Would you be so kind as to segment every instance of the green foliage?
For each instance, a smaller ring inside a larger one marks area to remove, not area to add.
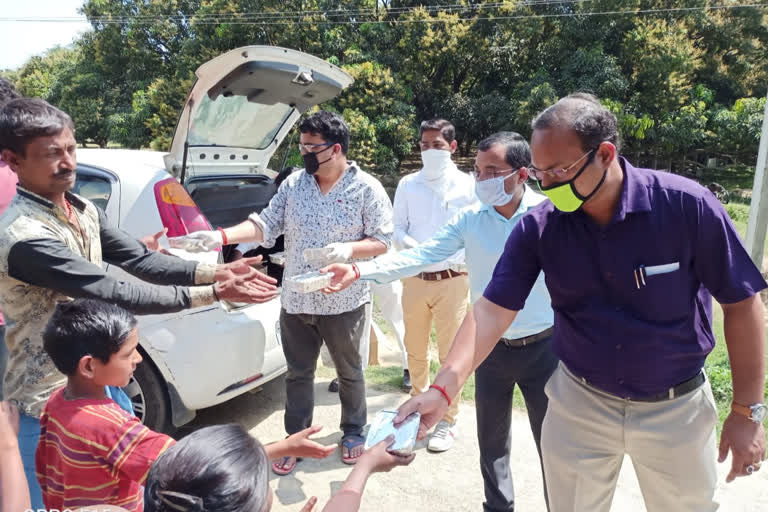
[[[49,99],[68,111],[76,121],[78,141],[115,142],[128,147],[167,148],[188,88],[198,65],[234,47],[261,44],[295,48],[339,65],[356,78],[354,86],[324,107],[349,113],[353,134],[351,153],[363,165],[380,174],[394,174],[414,146],[419,121],[439,115],[455,122],[461,154],[469,155],[478,139],[498,130],[514,130],[529,136],[531,118],[562,96],[575,91],[593,91],[617,115],[625,152],[639,165],[664,168],[696,177],[708,172],[707,161],[714,158],[725,176],[754,166],[768,82],[768,16],[763,8],[684,10],[657,14],[582,16],[577,14],[711,5],[710,0],[595,0],[588,2],[470,2],[437,11],[410,0],[396,2],[297,0],[84,0],[83,10],[94,29],[83,34],[72,48],[58,48],[30,59],[22,68],[9,75],[25,94]],[[293,18],[249,23],[240,13],[279,16],[294,11]],[[104,17],[124,19],[122,24],[103,24]]]
[[[749,205],[733,203],[729,203],[723,206],[733,222],[738,224],[741,223],[746,224],[748,220],[749,214]]]

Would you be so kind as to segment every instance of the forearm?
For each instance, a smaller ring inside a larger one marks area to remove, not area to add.
[[[264,447],[268,460],[273,460],[278,459],[283,457],[292,456],[289,452],[289,448],[286,440],[281,440],[269,444]]]
[[[227,244],[230,245],[246,242],[262,242],[264,239],[264,234],[262,228],[255,222],[249,219],[237,225],[224,229]]]
[[[365,486],[370,475],[371,471],[361,460],[353,469],[340,489],[323,508],[323,512],[353,512],[358,510],[361,502]]]
[[[13,245],[8,254],[8,273],[10,277],[29,284],[58,291],[63,295],[73,298],[93,298],[117,304],[136,314],[156,314],[174,312],[191,307],[198,307],[214,302],[213,288],[209,286],[181,287],[177,286],[160,286],[144,283],[120,281],[107,274],[101,266],[94,264],[71,252],[62,241],[41,239],[19,242]]]
[[[765,331],[763,306],[759,293],[745,300],[734,304],[723,305],[724,317],[724,333],[730,361],[733,387],[733,401],[743,405],[749,405],[764,401],[766,362]]]
[[[190,286],[196,284],[202,284],[207,281],[198,281],[197,263],[147,249],[145,245],[123,230],[110,226],[106,217],[100,210],[100,239],[102,251],[102,258],[104,262],[118,266],[127,272],[145,281],[157,284]]]
[[[7,446],[0,448],[0,510],[5,511],[21,511],[31,509],[31,501],[23,465],[17,444],[15,447]]]
[[[352,259],[364,259],[371,258],[383,254],[387,251],[387,245],[379,239],[371,237],[368,237],[358,241],[350,243],[353,251],[352,254]]]
[[[456,396],[466,380],[488,355],[516,316],[517,312],[508,310],[492,303],[485,298],[481,298],[466,315],[455,338],[445,362],[435,379],[435,384],[445,387],[449,396]]]

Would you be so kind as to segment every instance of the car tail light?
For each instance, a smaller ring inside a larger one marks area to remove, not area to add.
[[[211,230],[212,228],[207,220],[183,186],[174,178],[169,178],[155,183],[154,190],[158,210],[163,226],[168,229],[167,237],[183,236],[196,231]]]

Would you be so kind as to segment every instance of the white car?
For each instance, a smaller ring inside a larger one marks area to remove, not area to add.
[[[232,50],[204,64],[196,71],[197,79],[185,103],[169,154],[135,150],[83,149],[78,151],[78,177],[74,191],[103,208],[111,222],[138,238],[169,228],[168,236],[177,236],[214,226],[227,226],[243,221],[250,212],[263,210],[276,191],[275,172],[267,168],[270,158],[304,111],[337,95],[354,81],[348,74],[325,61],[297,51],[274,47],[252,46]],[[177,313],[139,317],[140,347],[144,360],[126,390],[143,422],[155,430],[169,431],[192,420],[196,410],[218,404],[261,385],[286,371],[279,330],[280,297],[266,303],[251,305],[218,304]],[[193,255],[172,249],[176,256],[211,262],[222,261],[223,251]],[[107,271],[122,280],[136,279],[111,265]]]

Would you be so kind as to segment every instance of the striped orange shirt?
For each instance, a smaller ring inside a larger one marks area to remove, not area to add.
[[[44,503],[47,509],[65,510],[100,504],[108,504],[139,512],[143,511],[143,486],[152,462],[175,442],[172,438],[152,431],[122,409],[113,400],[64,399],[62,387],[50,397],[40,418],[41,434],[36,454],[36,472],[42,491]]]

